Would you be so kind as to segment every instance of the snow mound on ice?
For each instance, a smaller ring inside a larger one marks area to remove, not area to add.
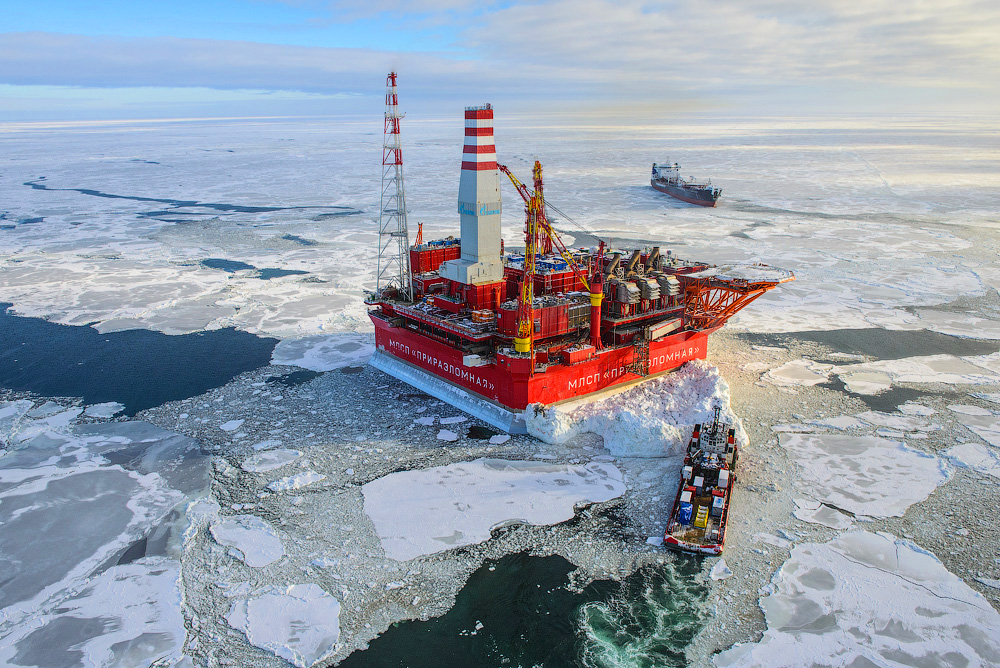
[[[236,515],[211,523],[210,530],[212,536],[219,544],[230,547],[240,559],[249,566],[257,568],[266,566],[280,559],[284,554],[284,548],[274,528],[267,522],[253,515]]]
[[[995,665],[1000,654],[1000,616],[986,600],[949,571],[932,555],[911,542],[889,535],[855,531],[824,544],[810,543],[796,546],[773,580],[773,592],[759,601],[769,627],[759,642],[738,644],[715,657],[714,664],[720,668],[749,668],[755,666],[777,668],[810,665],[862,666],[887,665]]]
[[[243,632],[251,644],[271,652],[300,668],[311,666],[325,657],[334,649],[340,635],[339,624],[340,602],[317,585],[309,583],[293,585],[283,588],[273,586],[246,601],[236,601],[226,618],[230,626]]]
[[[694,424],[711,421],[713,413],[712,407],[718,403],[723,407],[723,418],[737,425],[737,438],[740,445],[746,445],[747,439],[739,420],[729,409],[730,394],[728,385],[721,377],[717,368],[702,361],[692,361],[674,373],[645,382],[613,395],[593,400],[582,400],[554,406],[529,405],[525,412],[528,433],[548,443],[563,443],[586,431],[603,436],[605,446],[613,455],[625,457],[665,457],[681,452]]]
[[[779,434],[779,444],[794,455],[802,475],[797,484],[801,490],[814,499],[855,514],[884,517],[901,516],[909,506],[924,499],[947,479],[946,467],[941,460],[908,447],[905,443],[872,436],[855,436],[820,434]]]
[[[387,557],[402,561],[488,540],[493,528],[514,522],[541,525],[555,524],[573,518],[576,505],[604,501],[620,496],[625,490],[622,473],[612,464],[593,462],[585,466],[577,466],[527,461],[479,459],[474,461],[427,469],[393,473],[365,484],[362,488],[365,512],[372,520]]]
[[[279,342],[273,350],[271,363],[275,365],[297,366],[314,371],[324,372],[352,365],[364,365],[374,350],[372,334],[340,333],[336,334],[286,339]]]

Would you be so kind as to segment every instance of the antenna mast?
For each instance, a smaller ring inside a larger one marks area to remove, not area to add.
[[[400,114],[398,108],[395,71],[387,75],[386,105],[384,135],[382,185],[380,209],[377,289],[379,293],[395,283],[403,300],[412,301],[412,284],[409,259],[409,250],[400,137]]]

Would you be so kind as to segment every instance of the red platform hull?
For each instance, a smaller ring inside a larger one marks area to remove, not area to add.
[[[583,396],[641,379],[639,375],[626,370],[634,360],[635,350],[630,346],[600,351],[593,358],[571,365],[561,364],[548,367],[545,371],[528,375],[500,362],[472,367],[463,366],[463,352],[403,327],[395,327],[381,317],[371,316],[375,327],[376,348],[462,388],[516,411],[522,410],[530,403],[551,404]],[[707,338],[710,331],[689,331],[666,336],[649,344],[649,374],[653,375],[672,370],[693,359],[704,359],[707,354]]]

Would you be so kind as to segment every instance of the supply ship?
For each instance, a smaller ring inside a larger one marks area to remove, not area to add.
[[[652,167],[651,184],[653,188],[686,202],[702,206],[715,207],[718,199],[721,195],[722,189],[714,186],[708,180],[704,183],[698,183],[684,180],[680,175],[680,166],[676,162],[671,165],[662,166],[654,163]]]
[[[725,534],[738,454],[734,428],[720,419],[721,407],[715,406],[713,423],[695,426],[686,452],[675,502],[664,534],[664,546],[676,550],[707,554],[720,554],[724,548]]]
[[[505,165],[498,164],[493,131],[494,111],[490,105],[467,107],[457,206],[461,236],[424,242],[422,227],[411,247],[407,235],[395,73],[388,76],[378,287],[366,300],[375,330],[376,351],[370,364],[511,434],[525,431],[523,412],[530,404],[553,404],[642,380],[707,356],[707,338],[739,310],[770,289],[794,278],[790,272],[762,265],[724,266],[681,260],[658,248],[566,247],[548,220],[541,165],[535,161],[531,188],[519,180]],[[501,235],[501,172],[508,177],[524,203],[524,249],[505,251]]]

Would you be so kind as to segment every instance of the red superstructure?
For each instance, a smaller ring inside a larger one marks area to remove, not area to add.
[[[533,190],[519,181],[505,166],[496,163],[492,107],[467,108],[458,208],[462,237],[420,243],[410,249],[407,263],[411,269],[412,299],[392,284],[368,297],[378,353],[373,364],[449,401],[461,404],[468,395],[455,389],[462,388],[500,411],[520,412],[532,403],[549,404],[578,397],[675,369],[688,361],[706,357],[708,335],[761,294],[794,277],[789,272],[765,266],[718,267],[705,263],[681,261],[657,247],[629,250],[566,247],[550,225],[546,213],[541,164],[534,163]],[[505,253],[500,236],[500,171],[509,176],[525,203],[525,250]],[[427,385],[443,381],[452,386],[437,393]]]

